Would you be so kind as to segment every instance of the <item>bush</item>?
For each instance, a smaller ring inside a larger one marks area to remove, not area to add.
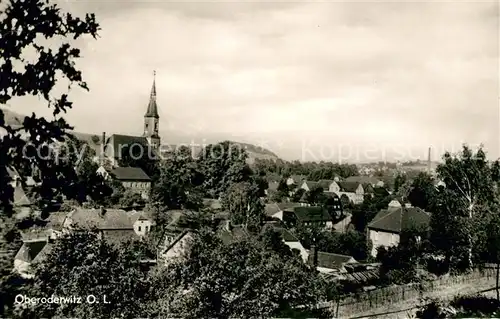
[[[458,317],[462,318],[483,317],[494,317],[498,318],[500,315],[500,301],[493,298],[478,295],[476,296],[458,296],[454,298],[454,300],[449,303],[436,300],[429,300],[417,310],[416,317],[422,319]]]

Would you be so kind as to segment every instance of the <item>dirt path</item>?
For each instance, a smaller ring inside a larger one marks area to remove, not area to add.
[[[409,317],[409,313],[414,313],[414,308],[422,302],[418,299],[409,299],[396,304],[389,304],[381,307],[375,308],[367,312],[358,314],[355,316],[348,317],[351,319],[358,318],[374,318],[397,319],[405,319]],[[430,292],[424,293],[423,297],[445,299],[450,299],[459,294],[472,294],[486,289],[495,287],[495,280],[491,279],[483,279],[474,284],[460,284]]]

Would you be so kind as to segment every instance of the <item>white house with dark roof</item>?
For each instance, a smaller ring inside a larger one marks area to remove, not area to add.
[[[363,187],[361,183],[357,182],[347,182],[349,181],[335,182],[335,181],[330,184],[328,191],[337,194],[341,199],[343,194],[354,204],[359,204],[363,203],[364,199],[365,192]]]
[[[294,227],[300,224],[306,226],[310,226],[315,225],[323,227],[328,229],[333,227],[333,218],[325,208],[317,206],[301,206],[285,209],[284,208],[283,215],[283,222],[287,225]]]
[[[94,227],[98,229],[103,237],[114,242],[123,242],[129,239],[134,240],[141,238],[151,231],[154,224],[153,220],[144,212],[132,211],[127,211],[119,209],[83,209],[79,208],[68,213],[63,223],[63,229],[70,231],[76,227],[89,228]]]
[[[367,226],[369,239],[372,243],[372,248],[371,255],[376,257],[377,253],[377,248],[382,246],[385,247],[397,246],[400,241],[400,235],[402,231],[406,229],[428,227],[430,220],[430,214],[417,207],[413,207],[408,204],[402,206],[398,201],[391,201],[392,205],[385,209],[381,210]]]
[[[352,256],[323,252],[317,252],[317,262],[316,269],[321,273],[331,273],[342,274],[347,273],[345,266],[350,264],[354,264],[358,263]],[[314,256],[315,252],[312,248],[309,252],[309,256],[308,259],[310,264],[314,264]]]

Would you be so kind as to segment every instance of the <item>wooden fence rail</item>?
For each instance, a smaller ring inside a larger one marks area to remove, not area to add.
[[[379,289],[361,293],[343,299],[338,302],[332,302],[321,305],[321,308],[330,308],[336,313],[338,318],[345,318],[357,314],[369,311],[376,308],[398,303],[406,300],[410,300],[422,298],[432,292],[442,290],[448,287],[460,285],[475,284],[484,281],[495,279],[496,273],[494,269],[485,269],[483,270],[476,270],[468,274],[440,278],[436,280],[428,282],[404,285],[386,287]]]

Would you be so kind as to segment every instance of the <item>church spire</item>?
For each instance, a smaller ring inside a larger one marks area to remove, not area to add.
[[[148,117],[159,118],[158,109],[156,101],[156,88],[155,81],[156,71],[154,71],[153,74],[153,83],[151,91],[150,99],[145,117]]]

